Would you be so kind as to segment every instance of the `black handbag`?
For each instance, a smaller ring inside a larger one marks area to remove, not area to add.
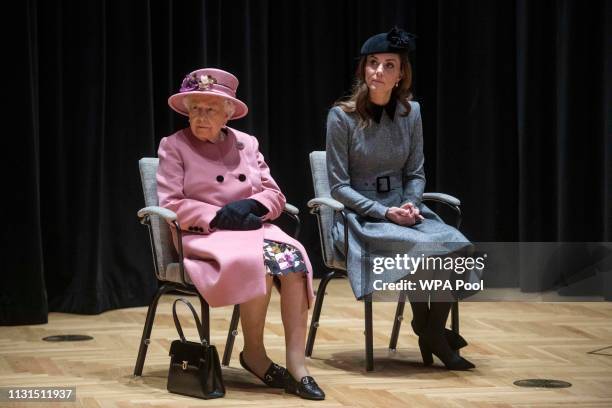
[[[225,390],[219,357],[215,346],[209,345],[203,334],[201,323],[194,308],[188,300],[180,298],[174,301],[172,310],[174,322],[180,339],[172,342],[169,354],[171,358],[168,376],[167,388],[169,392],[205,399],[219,398],[225,396]],[[178,301],[185,303],[189,307],[194,317],[201,342],[190,342],[185,339],[176,311],[176,305]]]

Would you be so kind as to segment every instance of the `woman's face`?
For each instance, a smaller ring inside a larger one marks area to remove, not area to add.
[[[402,76],[401,63],[399,55],[392,53],[379,53],[366,56],[365,73],[365,82],[370,91],[387,93],[391,91],[396,84],[400,81]]]
[[[192,132],[197,138],[203,141],[217,142],[221,130],[226,124],[229,119],[229,117],[225,109],[223,98],[210,95],[202,95],[200,96],[192,97],[188,104],[189,121]]]

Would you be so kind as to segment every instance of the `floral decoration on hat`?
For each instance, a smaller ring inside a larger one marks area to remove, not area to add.
[[[180,92],[186,92],[198,90],[209,90],[213,85],[218,83],[217,79],[210,75],[202,75],[198,78],[196,74],[186,76],[181,85]]]

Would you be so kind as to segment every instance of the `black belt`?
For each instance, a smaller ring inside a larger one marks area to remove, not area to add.
[[[367,179],[352,179],[351,184],[356,190],[367,191],[376,191],[379,193],[386,193],[393,190],[401,188],[401,178],[397,176],[380,176],[375,178]]]

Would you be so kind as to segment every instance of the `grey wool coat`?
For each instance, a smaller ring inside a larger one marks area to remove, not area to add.
[[[426,182],[424,171],[423,137],[420,108],[418,102],[410,102],[411,112],[406,116],[400,116],[406,109],[398,102],[392,119],[384,110],[379,123],[373,121],[367,128],[360,128],[357,113],[345,113],[338,105],[329,111],[327,122],[326,156],[331,196],[345,205],[349,232],[349,253],[345,254],[348,274],[355,296],[359,299],[373,291],[372,281],[379,278],[386,282],[395,282],[408,274],[404,268],[386,270],[383,274],[374,274],[370,266],[364,259],[377,254],[419,256],[443,256],[470,244],[466,237],[453,227],[444,223],[439,216],[421,202]],[[408,202],[414,203],[425,218],[422,222],[411,227],[400,226],[388,220],[385,216],[387,209],[392,206],[399,207]],[[336,215],[332,231],[336,250],[343,253],[344,231],[342,217]]]

